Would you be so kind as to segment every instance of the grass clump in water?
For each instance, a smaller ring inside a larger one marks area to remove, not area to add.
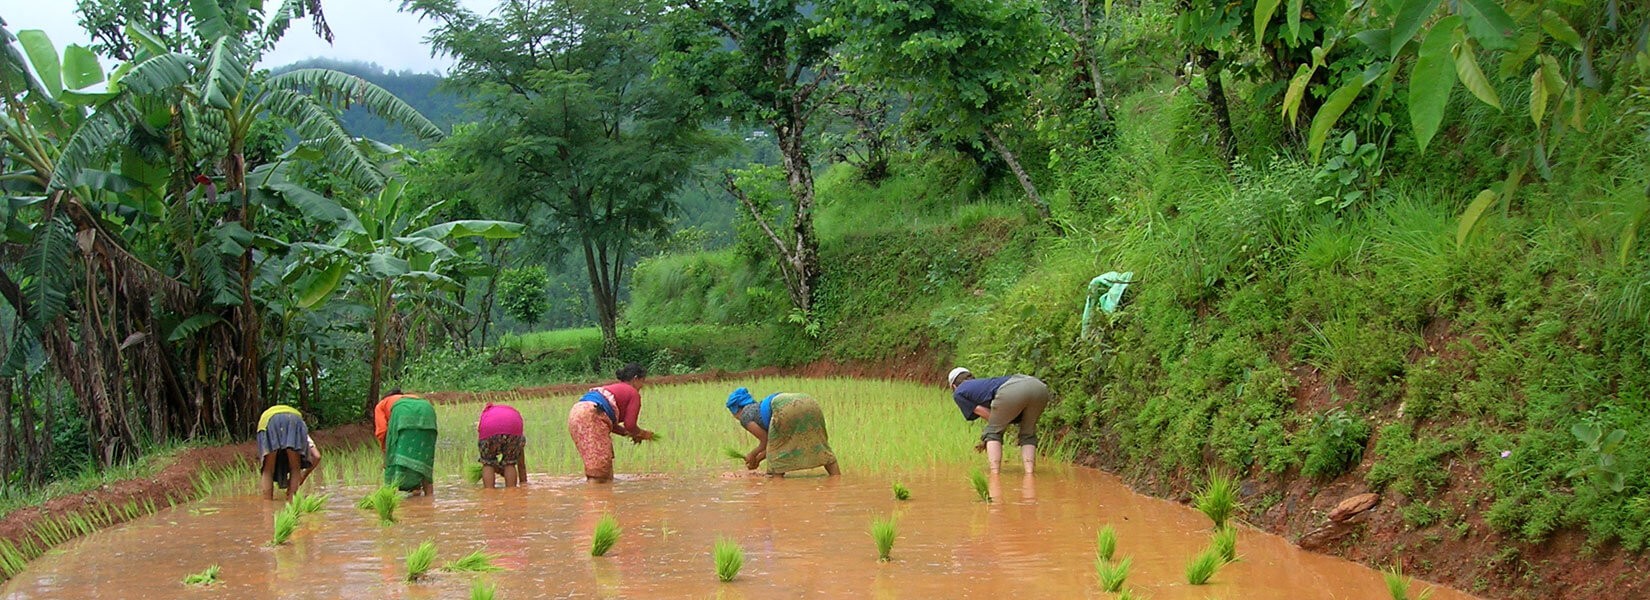
[[[1211,539],[1211,548],[1217,552],[1224,562],[1236,562],[1235,546],[1237,534],[1236,529],[1229,524],[1216,530]]]
[[[417,581],[426,575],[436,559],[437,549],[433,541],[426,541],[408,555],[405,560],[407,572],[405,580],[409,582]]]
[[[496,593],[496,586],[486,583],[477,578],[472,585],[470,595],[470,600],[494,600]]]
[[[378,514],[381,525],[393,525],[396,521],[395,512],[401,501],[401,497],[399,491],[393,487],[383,486],[370,493],[356,504],[359,509],[374,510]]]
[[[989,485],[989,481],[986,475],[980,470],[976,470],[971,473],[970,478],[973,487],[981,501],[988,503],[992,501]]]
[[[1101,559],[1096,561],[1096,571],[1102,589],[1107,592],[1119,592],[1127,578],[1132,562],[1132,558],[1126,558],[1118,562],[1113,562],[1108,559]]]
[[[492,572],[503,571],[502,567],[496,566],[493,562],[497,557],[482,550],[477,550],[457,560],[450,562],[442,568],[450,572]]]
[[[483,465],[476,463],[468,463],[465,467],[464,475],[467,482],[472,485],[480,483],[483,476]]]
[[[723,582],[734,580],[743,565],[744,559],[744,552],[737,542],[728,538],[721,538],[714,544],[713,555],[718,579]]]
[[[298,516],[302,516],[322,512],[330,499],[330,496],[325,494],[319,495],[310,495],[299,491],[287,505],[292,506]]]
[[[187,585],[200,586],[209,586],[219,582],[220,565],[214,564],[201,572],[189,575],[183,579],[183,583]]]
[[[274,531],[271,545],[276,546],[286,543],[294,532],[298,524],[299,517],[294,505],[289,504],[274,516]]]
[[[1205,585],[1225,562],[1216,548],[1210,547],[1201,552],[1188,563],[1185,572],[1188,583],[1195,585]]]
[[[598,557],[604,556],[615,544],[622,531],[614,515],[608,514],[599,519],[594,530],[590,552],[591,556]]]
[[[1396,565],[1383,571],[1383,577],[1392,600],[1429,600],[1436,589],[1429,587],[1412,596],[1410,594],[1411,579],[1403,574],[1400,568]]]
[[[1235,478],[1219,474],[1211,471],[1207,483],[1203,489],[1194,495],[1194,506],[1210,518],[1217,529],[1225,526],[1237,509],[1238,484]]]
[[[891,560],[890,555],[891,549],[897,536],[897,530],[893,517],[874,520],[871,529],[871,534],[875,541],[878,551],[880,561],[887,562]]]
[[[1117,542],[1115,528],[1109,524],[1102,527],[1097,534],[1097,550],[1099,559],[1108,562],[1112,560],[1115,554],[1116,546]]]
[[[893,484],[893,493],[896,500],[904,501],[910,499],[910,491],[904,484],[897,482]]]

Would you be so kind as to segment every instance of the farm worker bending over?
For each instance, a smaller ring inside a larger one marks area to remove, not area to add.
[[[497,474],[503,473],[505,487],[513,487],[519,483],[526,484],[526,468],[524,462],[524,426],[521,414],[511,406],[488,402],[480,414],[478,429],[479,462],[483,465],[483,480],[486,488],[493,488]]]
[[[256,436],[262,475],[261,484],[264,497],[269,500],[274,500],[274,486],[278,484],[287,491],[288,500],[294,495],[308,476],[319,464],[321,457],[320,452],[309,435],[307,425],[299,411],[291,406],[274,405],[261,414]]]
[[[616,372],[618,382],[591,389],[572,405],[568,418],[568,430],[584,464],[584,473],[589,481],[601,483],[611,482],[614,472],[613,464],[614,452],[610,433],[630,437],[633,443],[654,439],[653,432],[640,428],[637,421],[641,407],[641,398],[638,390],[646,376],[645,369],[636,363],[628,363]]]
[[[387,395],[378,402],[374,410],[374,433],[381,446],[381,451],[385,450],[388,428],[388,423],[393,406],[400,399],[408,396],[403,394],[401,388],[390,389]]]
[[[1036,452],[1037,436],[1037,423],[1049,400],[1049,388],[1037,378],[1019,374],[976,380],[968,369],[960,367],[951,370],[948,380],[953,390],[954,400],[967,420],[988,419],[977,450],[986,450],[990,472],[997,473],[1003,456],[1003,434],[1009,424],[1017,424],[1023,465],[1027,475],[1033,472]]]
[[[743,427],[759,441],[759,445],[747,454],[745,460],[746,468],[755,470],[766,457],[769,475],[778,475],[823,466],[830,477],[840,475],[836,458],[829,445],[825,421],[820,405],[808,395],[796,393],[774,393],[759,402],[754,400],[747,388],[739,387],[731,393],[725,405]]]
[[[387,426],[384,479],[385,484],[406,492],[419,492],[425,495],[433,495],[433,464],[437,439],[437,418],[434,408],[427,400],[408,396],[395,400],[390,410]]]

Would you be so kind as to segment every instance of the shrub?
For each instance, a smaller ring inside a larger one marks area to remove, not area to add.
[[[1351,416],[1341,409],[1335,409],[1318,416],[1305,438],[1306,456],[1302,465],[1302,471],[1310,476],[1322,479],[1332,478],[1345,472],[1361,460],[1364,446],[1370,435],[1370,427],[1366,421]]]

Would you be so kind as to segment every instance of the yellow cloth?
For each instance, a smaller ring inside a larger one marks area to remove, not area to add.
[[[271,417],[277,414],[290,413],[302,417],[301,412],[293,407],[285,405],[275,405],[263,412],[260,418],[257,431],[261,432],[267,430],[269,421]]]

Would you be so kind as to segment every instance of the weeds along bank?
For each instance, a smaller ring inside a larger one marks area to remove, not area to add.
[[[1650,533],[1650,372],[1645,368],[1650,262],[1634,235],[1650,178],[1650,146],[1625,94],[1609,97],[1621,110],[1598,110],[1585,135],[1565,138],[1549,181],[1531,176],[1508,208],[1495,208],[1458,246],[1459,218],[1473,191],[1487,186],[1510,142],[1472,134],[1501,116],[1486,114],[1448,134],[1451,150],[1421,159],[1393,152],[1368,197],[1346,203],[1339,173],[1291,156],[1244,155],[1228,168],[1208,150],[1201,100],[1182,90],[1130,95],[1114,138],[1097,150],[1057,151],[1045,176],[1061,183],[1053,198],[1070,234],[1049,237],[978,178],[954,177],[962,160],[939,155],[907,156],[881,188],[858,182],[840,165],[820,179],[824,274],[815,329],[820,354],[833,359],[884,360],[931,351],[983,372],[1026,372],[1052,383],[1060,397],[1050,415],[1078,450],[1164,495],[1179,495],[1212,468],[1235,472],[1248,482],[1249,520],[1301,536],[1328,523],[1321,515],[1345,497],[1365,490],[1381,494],[1381,510],[1325,544],[1373,564],[1396,563],[1490,593],[1564,589],[1567,565],[1638,564]],[[755,261],[741,261],[736,252],[668,258],[701,271],[638,269],[635,306],[689,322],[705,312],[672,312],[672,295],[694,288],[699,305],[755,306],[770,291],[734,288]],[[1137,274],[1119,314],[1100,314],[1088,338],[1080,332],[1086,283],[1113,269]],[[1241,145],[1282,137],[1273,115],[1251,115],[1240,105]],[[785,321],[779,310],[753,317]]]

